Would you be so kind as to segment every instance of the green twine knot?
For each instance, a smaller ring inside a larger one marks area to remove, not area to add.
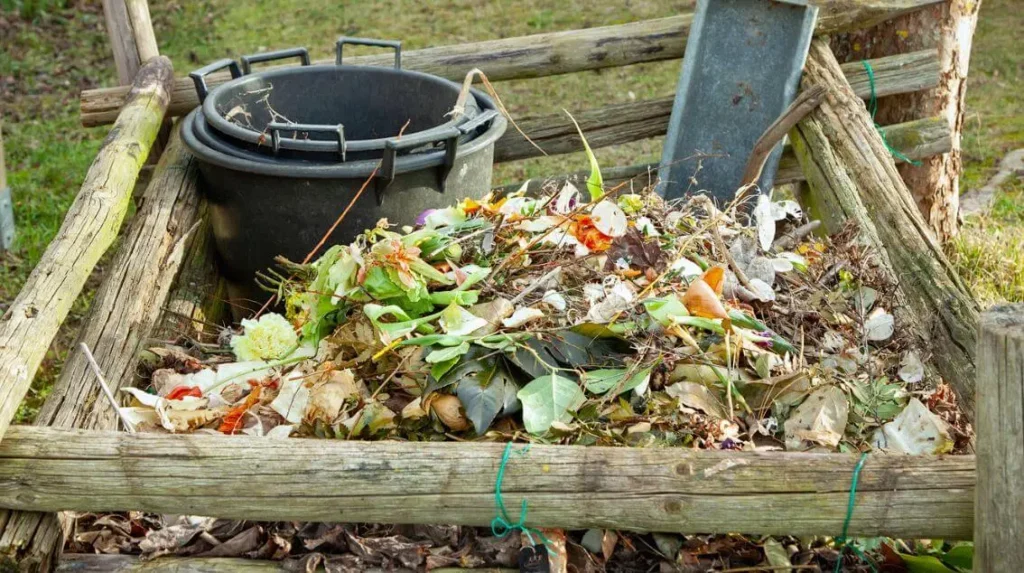
[[[519,521],[512,522],[505,506],[501,492],[505,471],[513,451],[511,442],[506,444],[496,477],[495,494],[495,502],[498,513],[491,522],[491,531],[496,537],[503,538],[513,531],[518,530],[527,536],[531,545],[536,545],[534,535],[541,539],[550,554],[555,553],[549,548],[550,542],[539,530],[525,526],[527,515],[527,500],[523,499],[521,504]],[[518,455],[525,455],[531,447],[528,445],[521,450],[514,452]]]
[[[874,71],[870,63],[866,60],[861,61],[868,75],[870,90],[870,97],[868,106],[873,122],[877,111],[877,99],[876,95]],[[894,148],[889,144],[883,131],[877,123],[874,123],[874,127],[880,136],[884,145],[891,155],[905,162],[915,166],[920,166],[922,162],[913,160],[908,157],[898,150]]]
[[[873,572],[877,573],[877,569],[874,564],[870,561],[863,551],[848,541],[848,531],[855,506],[855,497],[861,471],[869,454],[863,453],[854,469],[846,514],[841,535],[834,540],[839,547],[839,553],[834,571],[834,573],[838,573],[841,571],[843,554],[847,548],[853,551],[860,559],[868,564]]]

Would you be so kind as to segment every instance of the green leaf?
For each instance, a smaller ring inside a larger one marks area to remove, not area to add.
[[[737,326],[761,332],[769,332],[772,340],[772,350],[777,353],[788,353],[796,355],[798,351],[787,340],[769,330],[765,324],[752,317],[750,317],[739,311],[729,311],[730,320]]]
[[[617,338],[595,338],[577,333],[570,330],[565,330],[549,334],[542,338],[532,338],[525,341],[512,355],[513,362],[531,377],[538,378],[546,375],[557,369],[584,370],[605,367],[618,367],[623,365],[624,358],[631,350],[629,343]]]
[[[463,306],[469,306],[478,303],[479,293],[478,289],[470,291],[448,291],[434,292],[430,293],[430,302],[436,306],[448,306],[454,303]]]
[[[436,363],[430,366],[430,376],[435,380],[439,380],[453,368],[460,360],[461,356],[445,361]]]
[[[678,316],[674,318],[674,323],[682,325],[695,327],[699,328],[720,334],[724,334],[725,332],[724,328],[719,320],[693,316]]]
[[[368,269],[362,286],[370,296],[377,300],[384,300],[405,295],[405,291],[398,282],[392,279],[387,270],[380,266],[373,266]]]
[[[617,369],[601,369],[584,372],[582,380],[587,391],[596,394],[604,394],[616,389],[616,395],[622,394],[640,386],[648,381],[652,368],[637,369],[627,380],[630,370],[625,368]]]
[[[573,122],[578,132],[585,149],[585,153],[590,163],[591,172],[587,180],[587,187],[592,201],[596,201],[604,196],[603,185],[603,180],[599,164],[582,131],[575,119],[566,109],[567,114]]]
[[[648,314],[656,321],[663,326],[668,326],[674,323],[676,317],[683,317],[689,314],[683,302],[676,296],[659,298],[651,298],[643,301],[644,306]]]
[[[921,556],[916,556],[900,553],[899,555],[907,566],[908,573],[950,573],[951,569],[942,563],[938,558],[929,555]]]
[[[517,395],[522,404],[524,425],[529,433],[542,434],[548,431],[554,421],[566,423],[572,420],[573,414],[585,401],[585,395],[576,383],[566,378],[552,374],[536,378],[519,391]]]
[[[518,387],[505,365],[504,360],[499,358],[485,360],[485,368],[458,382],[457,394],[464,407],[467,417],[473,424],[477,435],[483,434],[502,411],[509,411],[516,406],[516,394]]]
[[[430,352],[424,359],[427,363],[434,364],[448,361],[461,356],[469,351],[471,345],[467,342],[464,342],[457,346],[446,347]]]
[[[973,559],[974,547],[972,543],[958,543],[942,556],[942,561],[946,564],[951,566],[969,571],[973,569]]]

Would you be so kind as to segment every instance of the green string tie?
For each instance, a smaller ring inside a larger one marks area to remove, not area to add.
[[[527,500],[523,499],[521,503],[520,516],[518,521],[512,522],[505,506],[501,492],[505,471],[513,451],[511,442],[506,444],[496,478],[495,493],[495,502],[498,513],[491,522],[491,531],[496,537],[503,538],[516,529],[526,535],[532,545],[536,545],[534,534],[542,541],[550,554],[554,554],[550,547],[550,542],[539,530],[526,526],[527,510]],[[524,448],[513,453],[519,456],[525,455],[531,447],[527,444]]]
[[[893,157],[915,166],[920,166],[922,162],[911,159],[898,150],[894,148],[889,144],[883,131],[879,125],[874,121],[877,110],[877,99],[876,95],[874,71],[870,63],[866,60],[861,61],[868,75],[870,90],[870,97],[868,107],[875,127],[882,140],[884,145]]]
[[[868,564],[873,572],[877,573],[877,569],[871,560],[866,556],[864,552],[850,542],[847,537],[849,527],[855,507],[855,501],[856,491],[859,480],[860,474],[868,456],[868,453],[863,453],[854,469],[846,514],[841,534],[835,541],[839,548],[839,554],[834,571],[834,573],[840,573],[843,561],[842,558],[846,549],[853,551],[860,559]]]

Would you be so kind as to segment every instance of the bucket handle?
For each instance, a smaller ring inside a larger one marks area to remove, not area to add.
[[[311,62],[308,51],[305,47],[297,47],[295,48],[285,49],[249,55],[245,55],[240,58],[242,74],[247,75],[251,73],[251,64],[271,61],[281,59],[295,57],[299,58],[302,66],[309,66]]]
[[[273,122],[267,125],[267,129],[270,133],[271,137],[272,149],[275,155],[280,151],[280,133],[283,129],[285,131],[318,132],[326,132],[336,134],[337,138],[339,155],[342,162],[346,161],[347,145],[344,134],[344,126],[341,124],[333,125],[317,125],[305,124]]]
[[[396,175],[396,169],[397,155],[399,151],[415,148],[423,145],[440,143],[444,152],[444,157],[436,172],[440,192],[445,193],[446,180],[454,165],[459,145],[459,139],[463,132],[460,128],[453,126],[434,133],[415,134],[386,140],[380,168],[375,183],[375,190],[378,207],[383,204],[384,193],[393,181]]]
[[[200,103],[204,101],[209,92],[205,77],[212,73],[225,68],[230,68],[232,79],[238,78],[242,75],[238,64],[233,60],[226,58],[212,63],[188,74],[193,81]]]
[[[401,62],[401,41],[371,39],[342,36],[336,41],[336,65],[342,65],[343,61],[343,48],[344,44],[371,46],[385,48],[390,48],[394,50],[394,67],[397,71],[402,69]]]

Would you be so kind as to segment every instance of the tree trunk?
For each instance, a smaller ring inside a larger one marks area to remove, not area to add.
[[[961,137],[964,118],[966,82],[973,36],[981,0],[948,0],[896,18],[872,28],[835,36],[831,42],[840,61],[855,61],[923,49],[938,49],[942,73],[940,84],[932,90],[886,98],[879,101],[877,118],[879,123],[888,124],[941,115],[951,125],[952,149],[948,154],[923,160],[921,166],[901,165],[899,170],[927,221],[941,242],[958,233],[959,177],[961,170]]]
[[[810,212],[822,220],[829,232],[838,232],[849,220],[854,222],[898,287],[899,304],[895,311],[898,320],[921,339],[939,373],[957,392],[961,407],[969,418],[973,418],[976,336],[979,308],[945,256],[918,209],[864,106],[845,80],[838,63],[826,41],[818,39],[812,42],[803,77],[804,85],[824,85],[831,91],[826,101],[790,133],[795,153],[807,177],[810,189],[807,198]]]

